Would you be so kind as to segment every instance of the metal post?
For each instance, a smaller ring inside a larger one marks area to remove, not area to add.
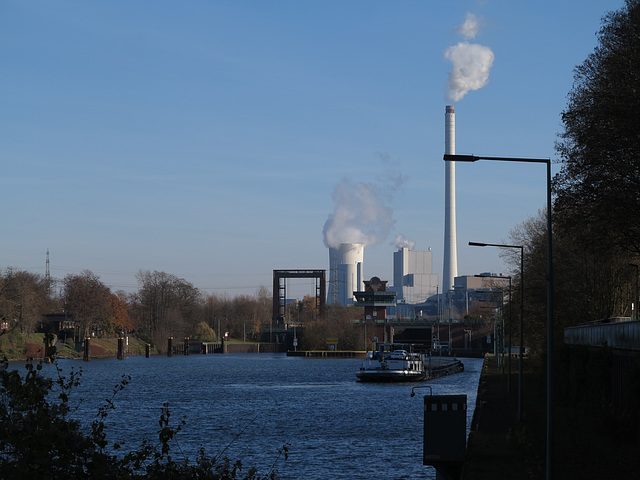
[[[510,308],[509,319],[509,342],[508,346],[509,350],[508,365],[508,373],[507,390],[509,395],[511,392],[511,378],[512,370],[511,366],[512,354],[512,319],[513,321],[512,312],[513,299],[512,294],[512,278],[513,277],[509,276],[509,304]]]
[[[518,398],[517,419],[520,423],[522,419],[522,390],[523,368],[523,354],[524,344],[523,335],[524,297],[523,281],[524,277],[524,261],[523,250],[521,247],[520,284],[520,332],[519,363],[518,386]]]
[[[551,161],[547,159],[547,239],[547,350],[547,437],[546,460],[546,479],[551,480],[553,475],[554,426],[554,410],[553,405],[554,393],[553,370],[553,345],[554,341],[553,316],[554,307],[553,288],[552,237],[552,208],[551,185]]]

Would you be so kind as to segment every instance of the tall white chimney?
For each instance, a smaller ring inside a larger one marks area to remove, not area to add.
[[[458,275],[457,270],[457,250],[456,227],[455,184],[455,162],[447,161],[445,164],[445,221],[444,244],[444,259],[442,285],[442,292],[446,293],[453,290],[454,278]],[[453,106],[446,106],[445,117],[445,154],[450,154],[455,155],[455,115]]]

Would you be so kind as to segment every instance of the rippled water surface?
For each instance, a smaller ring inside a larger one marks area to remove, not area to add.
[[[225,454],[233,459],[240,458],[245,466],[255,466],[264,474],[277,457],[277,451],[285,443],[290,444],[288,460],[277,465],[279,479],[369,479],[374,478],[397,479],[435,478],[434,469],[422,465],[423,397],[429,390],[419,389],[415,397],[410,396],[412,386],[431,385],[434,395],[464,394],[468,396],[467,426],[469,426],[475,404],[482,359],[464,359],[465,369],[463,373],[417,384],[377,384],[356,382],[355,373],[362,361],[355,359],[311,359],[274,354],[230,354],[163,357],[95,360],[87,363],[70,360],[58,361],[64,372],[82,368],[82,382],[72,397],[72,402],[82,401],[75,415],[88,424],[123,375],[131,375],[131,383],[115,397],[116,410],[110,413],[108,427],[112,440],[125,440],[130,449],[135,448],[143,437],[154,439],[162,403],[169,402],[173,421],[184,417],[187,423],[177,440],[180,452],[192,459],[200,445],[212,456],[228,446]]]

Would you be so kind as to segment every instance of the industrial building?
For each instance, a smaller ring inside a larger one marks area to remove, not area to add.
[[[387,281],[383,281],[379,278],[374,276],[368,281],[364,281],[365,287],[364,291],[354,292],[357,300],[357,305],[364,307],[364,318],[375,322],[379,320],[386,320],[387,308],[394,306],[396,298],[396,292],[392,291],[387,291]]]
[[[329,247],[329,285],[327,295],[327,304],[331,305],[336,304],[344,306],[353,305],[355,300],[353,291],[360,291],[364,290],[363,268],[364,244],[358,243],[343,243],[337,248]]]
[[[438,290],[438,275],[432,273],[432,251],[414,251],[404,247],[393,253],[393,289],[397,294],[396,298],[398,303],[416,304],[424,301],[431,296],[437,294]]]
[[[400,318],[460,319],[468,315],[475,302],[487,303],[490,292],[502,292],[508,289],[508,280],[492,274],[484,274],[480,276],[458,276],[456,228],[455,162],[447,161],[445,165],[445,221],[442,278],[433,273],[432,255],[431,248],[427,251],[415,251],[403,246],[393,253],[393,285],[385,289],[396,293],[395,306],[390,306],[387,312],[390,316]],[[329,282],[327,292],[327,303],[345,306],[357,304],[354,293],[366,291],[363,276],[364,243],[343,243],[337,248],[329,248],[330,265],[329,270]],[[453,106],[445,106],[445,154],[455,155],[455,112]],[[496,303],[494,294],[490,302]]]

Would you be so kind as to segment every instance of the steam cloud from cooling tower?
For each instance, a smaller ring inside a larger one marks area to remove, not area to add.
[[[339,248],[341,244],[347,244],[354,243],[368,246],[381,243],[389,234],[394,224],[392,208],[388,204],[391,200],[390,193],[375,185],[368,183],[360,183],[354,184],[347,180],[335,187],[332,198],[334,203],[334,210],[327,219],[323,229],[324,243],[327,248]]]
[[[491,49],[485,46],[464,41],[448,48],[443,55],[452,62],[452,71],[448,74],[447,97],[450,101],[459,102],[470,91],[477,90],[487,85],[489,80],[489,73],[495,57]],[[466,40],[473,39],[477,35],[480,24],[479,18],[474,13],[467,13],[465,22],[454,30],[462,35]]]
[[[393,210],[390,205],[394,193],[404,182],[403,176],[396,174],[386,174],[384,186],[371,183],[353,183],[346,179],[334,188],[333,196],[334,210],[328,217],[323,228],[323,238],[325,246],[329,248],[330,260],[329,285],[327,300],[329,304],[351,305],[354,300],[353,291],[363,290],[363,267],[364,247],[378,244],[385,241],[394,225]],[[388,155],[378,153],[377,155],[384,163],[389,160]],[[400,234],[396,240],[410,244]]]

